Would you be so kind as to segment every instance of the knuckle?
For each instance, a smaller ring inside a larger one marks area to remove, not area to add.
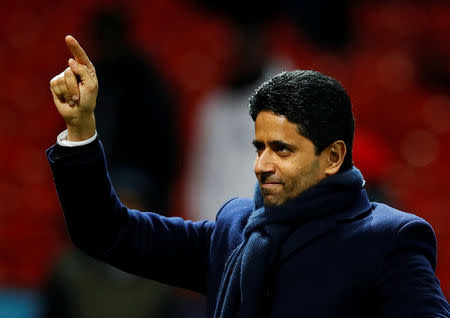
[[[58,83],[58,76],[60,75],[57,75],[53,77],[50,81],[50,85],[53,86],[57,85]]]
[[[56,76],[55,80],[56,84],[61,85],[64,81],[64,73],[59,74],[58,76]]]

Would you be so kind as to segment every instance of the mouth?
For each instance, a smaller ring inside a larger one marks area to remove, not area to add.
[[[261,188],[268,189],[276,188],[277,187],[282,185],[282,183],[278,182],[263,182],[265,183],[260,183]]]
[[[266,175],[262,175],[258,176],[259,185],[261,190],[265,195],[279,192],[280,190],[279,188],[283,186],[283,183],[281,179],[277,177],[272,175],[273,176]]]

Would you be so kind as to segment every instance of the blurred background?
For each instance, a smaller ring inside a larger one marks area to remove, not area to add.
[[[122,200],[131,207],[194,219],[213,218],[219,207],[232,195],[250,196],[256,180],[253,175],[252,122],[247,113],[247,100],[258,84],[281,70],[314,69],[339,79],[352,99],[357,125],[353,158],[367,180],[370,197],[423,217],[432,224],[438,239],[438,277],[448,300],[450,292],[450,166],[447,160],[450,154],[450,3],[446,1],[337,1],[327,0],[305,1],[282,0],[236,1],[175,0],[129,1],[83,0],[33,1],[0,1],[0,150],[0,318],[31,317],[203,317],[203,299],[198,295],[137,278],[91,260],[75,249],[69,240],[44,151],[55,142],[57,134],[66,128],[53,105],[49,87],[50,79],[65,69],[70,55],[64,44],[64,35],[73,34],[85,49],[96,67],[101,85],[96,113],[99,133],[105,146],[113,181]]]

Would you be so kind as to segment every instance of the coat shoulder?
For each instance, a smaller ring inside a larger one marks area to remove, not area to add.
[[[217,214],[215,228],[212,237],[212,242],[215,247],[225,248],[225,254],[228,254],[230,250],[234,249],[242,241],[243,231],[247,223],[248,218],[253,210],[253,206],[254,204],[252,199],[244,198],[233,198],[224,204]]]
[[[234,223],[238,222],[244,219],[246,221],[251,213],[253,209],[254,203],[252,199],[246,198],[233,198],[226,202],[221,208],[218,212],[216,216],[216,222],[219,224],[225,223],[230,225]]]
[[[384,250],[384,255],[399,251],[413,250],[426,255],[434,269],[436,265],[436,239],[435,234],[430,224],[422,218],[414,214],[401,211],[381,203],[373,203],[374,208],[371,214],[367,219],[365,228],[371,230],[363,232],[367,233],[370,242],[377,242],[378,249],[382,246],[381,250]]]
[[[379,203],[372,203],[374,208],[372,213],[371,224],[373,229],[377,229],[380,231],[385,231],[387,230],[395,232],[401,232],[404,228],[410,224],[421,224],[425,227],[431,228],[430,224],[422,218],[414,214],[398,210],[385,204]]]

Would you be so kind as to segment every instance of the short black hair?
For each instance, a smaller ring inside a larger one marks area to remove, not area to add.
[[[249,102],[249,112],[254,122],[260,111],[268,111],[284,117],[297,125],[300,134],[312,141],[316,148],[316,154],[320,154],[325,148],[337,140],[344,140],[347,152],[340,170],[343,171],[351,168],[353,164],[352,159],[352,149],[355,123],[349,96],[341,84],[335,79],[316,71],[308,70],[297,70],[283,72],[273,77],[258,87]]]

